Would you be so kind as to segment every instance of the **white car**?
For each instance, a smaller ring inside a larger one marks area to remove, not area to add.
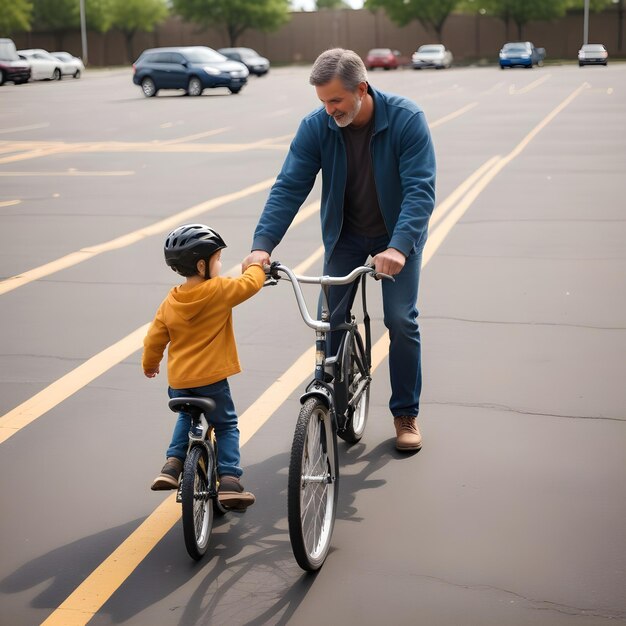
[[[31,80],[61,80],[63,73],[70,73],[70,67],[43,49],[29,49],[27,50],[18,50],[18,56],[29,64],[31,68]]]
[[[419,69],[429,67],[434,67],[437,69],[449,68],[452,64],[453,56],[450,50],[446,49],[444,45],[440,44],[421,45],[416,52],[412,56],[412,65],[413,69]]]
[[[67,74],[72,76],[74,79],[80,78],[81,74],[85,69],[83,62],[79,57],[76,57],[65,51],[60,51],[58,52],[51,52],[50,54],[60,60],[63,64],[62,71],[63,75]]]

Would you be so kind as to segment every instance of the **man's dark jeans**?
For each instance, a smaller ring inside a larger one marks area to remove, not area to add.
[[[392,416],[417,416],[422,383],[420,331],[417,320],[418,316],[417,301],[421,263],[421,254],[412,254],[407,259],[404,267],[400,273],[394,277],[396,282],[382,280],[384,323],[389,331],[390,342],[389,355],[389,367],[392,392],[389,405]],[[356,267],[365,264],[369,256],[373,256],[387,249],[389,239],[388,235],[372,238],[344,231],[341,236],[330,258],[324,261],[324,274],[336,276],[346,275]],[[331,324],[339,323],[347,317],[345,310],[334,311],[349,287],[337,286],[330,289],[329,306],[333,312]],[[337,348],[337,338],[333,337],[331,344],[331,351]]]

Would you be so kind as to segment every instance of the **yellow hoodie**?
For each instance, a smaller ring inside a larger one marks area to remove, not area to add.
[[[217,382],[241,371],[234,335],[232,319],[232,308],[248,299],[262,288],[265,278],[265,273],[260,265],[250,265],[240,277],[232,278],[218,276],[205,281],[192,288],[186,288],[182,285],[173,288],[160,306],[144,340],[144,348],[142,362],[144,370],[156,369],[162,359],[165,348],[168,344],[168,385],[175,389],[199,387]]]

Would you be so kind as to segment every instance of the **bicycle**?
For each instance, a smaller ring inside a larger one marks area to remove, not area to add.
[[[168,406],[172,411],[188,413],[191,417],[188,452],[183,467],[182,476],[175,501],[182,504],[182,522],[185,545],[188,553],[195,560],[200,560],[207,550],[215,514],[221,516],[228,510],[220,504],[218,498],[217,444],[213,427],[210,422],[210,413],[215,410],[215,403],[211,398],[182,397],[169,399]]]
[[[394,279],[390,276],[376,273],[372,265],[356,267],[348,276],[338,277],[324,276],[318,277],[298,276],[289,268],[276,261],[267,269],[268,277],[267,284],[276,284],[283,273],[292,284],[301,315],[305,323],[316,331],[316,350],[315,373],[300,400],[302,405],[296,425],[292,445],[288,476],[288,523],[291,546],[298,565],[306,571],[316,571],[322,566],[328,553],[336,514],[339,472],[337,436],[352,445],[363,437],[368,414],[371,377],[371,339],[370,320],[367,311],[365,289],[366,276]],[[338,309],[353,302],[359,287],[360,277],[365,337],[363,341],[355,316],[350,313],[350,320],[335,325],[332,330],[343,332],[336,355],[327,356],[328,334],[331,330],[331,315],[328,295],[331,286],[353,284],[339,304]],[[304,283],[321,284],[320,319],[313,319],[308,310],[301,287]]]

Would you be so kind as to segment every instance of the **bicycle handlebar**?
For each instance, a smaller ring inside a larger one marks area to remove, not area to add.
[[[345,285],[351,283],[357,279],[362,275],[369,274],[377,280],[382,278],[396,280],[391,276],[376,272],[373,265],[368,265],[360,266],[351,271],[348,275],[340,277],[330,276],[326,275],[317,277],[297,275],[288,267],[278,262],[272,262],[271,265],[264,268],[268,277],[265,285],[275,285],[280,278],[280,273],[285,274],[292,284],[297,303],[302,317],[304,321],[308,326],[317,331],[326,332],[330,331],[330,323],[314,319],[310,314],[302,291],[301,284],[319,284],[323,286],[332,285]]]

